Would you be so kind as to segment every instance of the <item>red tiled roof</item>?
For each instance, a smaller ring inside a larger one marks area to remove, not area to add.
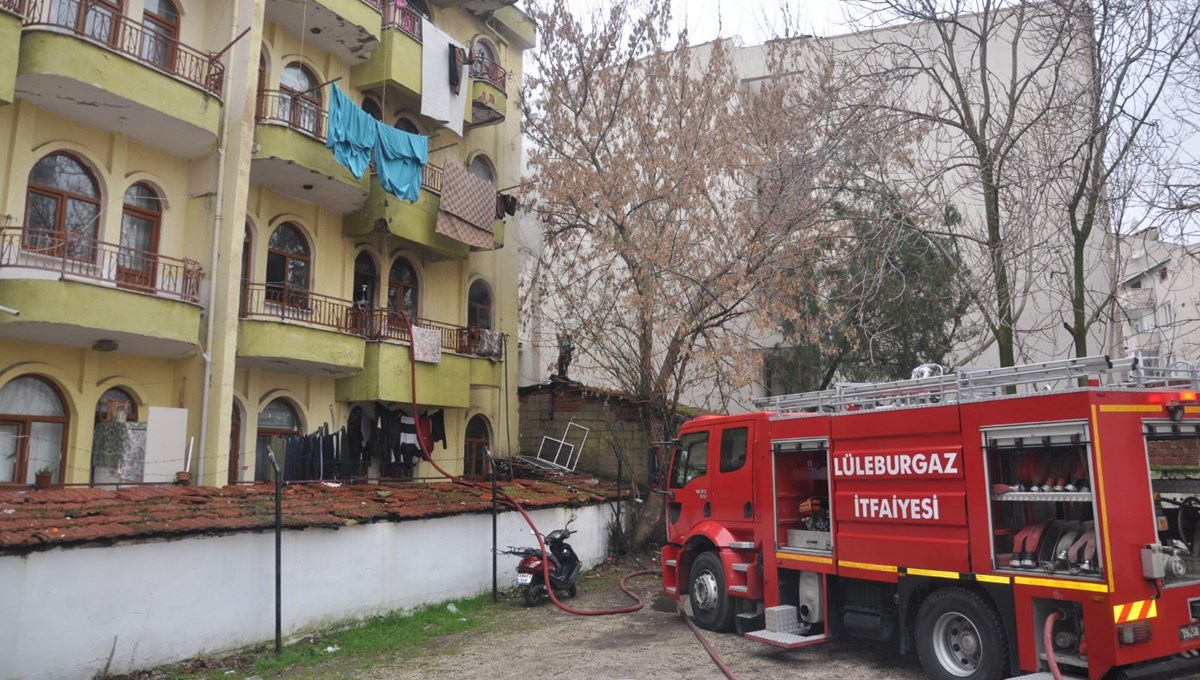
[[[269,530],[274,528],[274,485],[266,483],[219,488],[166,486],[127,487],[115,491],[81,487],[0,491],[0,554],[23,553],[60,546],[137,540]],[[331,528],[384,521],[394,521],[491,511],[491,490],[454,483],[363,484],[334,486],[317,482],[284,486],[282,501],[282,526],[292,529],[315,527]],[[615,484],[575,474],[550,475],[543,479],[518,479],[500,482],[501,488],[528,508],[594,503],[615,498]]]

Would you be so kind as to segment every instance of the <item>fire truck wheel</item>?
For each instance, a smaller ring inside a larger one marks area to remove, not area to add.
[[[690,570],[689,593],[693,618],[698,625],[707,630],[720,632],[732,630],[734,617],[733,604],[727,594],[722,562],[715,552],[704,552],[697,556]]]
[[[951,587],[935,591],[925,599],[919,610],[916,630],[918,655],[922,666],[930,677],[939,680],[998,680],[1002,678],[1008,655],[1004,627],[998,613],[981,595],[964,589]]]

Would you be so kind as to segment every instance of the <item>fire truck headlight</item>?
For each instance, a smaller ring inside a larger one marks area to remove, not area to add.
[[[1121,646],[1126,646],[1148,642],[1151,638],[1151,626],[1150,621],[1145,620],[1117,625],[1117,634],[1118,640]]]

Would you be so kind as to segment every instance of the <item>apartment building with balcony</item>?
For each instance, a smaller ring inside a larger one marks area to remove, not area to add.
[[[340,433],[338,458],[288,477],[382,480],[432,476],[433,471],[395,454],[396,425],[415,415],[437,425],[436,461],[454,473],[483,474],[487,451],[506,456],[516,441],[516,342],[517,256],[503,236],[519,171],[521,136],[516,106],[523,52],[535,45],[535,26],[519,8],[500,0],[310,0],[302,4],[283,0],[0,0],[0,284],[0,485],[28,485],[39,468],[53,469],[56,483],[166,482],[185,467],[200,485],[222,485],[268,478],[270,451],[280,456],[297,441],[328,443],[315,432]],[[389,193],[371,167],[359,178],[326,148],[334,86],[381,125],[429,139],[415,202]],[[476,202],[488,201],[487,219],[469,239],[437,227],[447,202],[461,203],[465,185]],[[122,422],[127,451],[146,441],[141,466],[110,461],[112,422]],[[458,94],[453,94],[448,44],[461,48]],[[424,350],[421,362],[412,361],[414,338]]]
[[[1146,366],[1165,368],[1184,362],[1194,365],[1200,360],[1200,267],[1197,260],[1200,250],[1195,244],[1178,243],[1162,238],[1159,229],[1150,227],[1124,238],[1122,266],[1124,274],[1118,283],[1118,300],[1121,310],[1124,354],[1138,357]]]

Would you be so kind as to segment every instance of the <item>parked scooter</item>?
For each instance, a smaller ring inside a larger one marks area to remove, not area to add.
[[[525,604],[529,606],[535,606],[548,598],[545,586],[544,570],[548,567],[550,583],[556,594],[564,593],[568,597],[574,598],[577,594],[576,583],[581,570],[581,562],[573,549],[565,540],[576,532],[569,529],[570,524],[577,518],[573,515],[564,527],[543,537],[547,552],[548,561],[543,561],[541,547],[510,547],[501,553],[516,555],[522,558],[516,569],[517,575],[514,584],[521,589]]]

